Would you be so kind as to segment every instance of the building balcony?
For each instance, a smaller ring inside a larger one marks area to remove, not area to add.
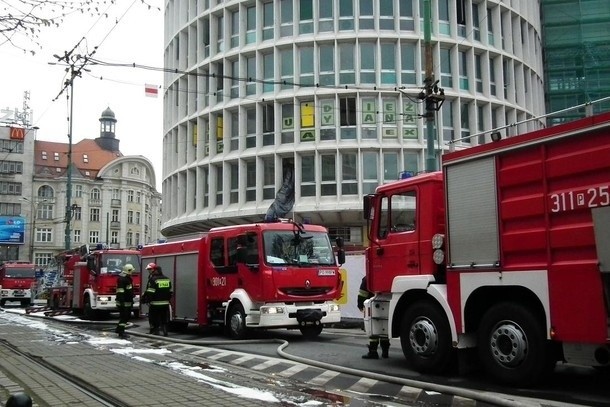
[[[101,207],[102,205],[102,200],[100,199],[89,199],[89,201],[88,202],[90,207]]]
[[[119,222],[114,221],[110,222],[110,228],[113,229],[120,229],[121,227],[121,223]]]
[[[120,207],[121,205],[121,200],[119,199],[111,199],[111,206],[114,207]]]

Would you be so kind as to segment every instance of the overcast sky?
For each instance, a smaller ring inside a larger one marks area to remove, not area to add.
[[[130,63],[163,68],[163,0],[146,0],[148,4],[154,6],[150,9],[139,0],[121,1],[108,9],[109,18],[90,17],[86,15],[69,16],[59,28],[52,27],[44,29],[41,35],[43,48],[34,56],[5,43],[0,46],[0,58],[2,65],[0,72],[0,109],[23,109],[24,91],[30,91],[29,107],[33,110],[32,126],[38,126],[37,139],[47,141],[68,142],[68,126],[69,105],[66,91],[57,98],[63,87],[66,77],[65,66],[48,65],[57,61],[53,54],[62,56],[85,38],[74,52],[85,55],[97,48],[94,58],[105,62],[118,63]],[[120,150],[125,155],[143,155],[153,163],[156,172],[157,190],[161,192],[162,150],[162,89],[157,98],[145,97],[145,84],[162,85],[163,75],[160,71],[131,68],[88,65],[90,72],[86,72],[74,81],[74,105],[72,139],[74,144],[85,138],[95,139],[99,136],[99,117],[108,106],[114,111],[117,120],[116,134],[120,142]]]

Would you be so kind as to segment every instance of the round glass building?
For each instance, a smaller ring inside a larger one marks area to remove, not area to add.
[[[500,0],[230,0],[167,0],[165,14],[165,59],[163,201],[163,234],[169,237],[203,231],[215,226],[261,221],[278,193],[294,197],[294,205],[286,216],[300,221],[323,224],[356,246],[363,241],[362,197],[382,184],[425,171],[431,156],[437,167],[444,150],[468,147],[489,141],[492,129],[500,128],[503,137],[538,128],[542,123],[531,118],[544,114],[544,103],[539,1]],[[433,104],[427,104],[429,93],[436,97]]]

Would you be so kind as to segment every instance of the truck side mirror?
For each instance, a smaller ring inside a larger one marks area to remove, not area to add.
[[[366,220],[370,220],[371,218],[370,216],[373,205],[372,201],[374,196],[369,194],[370,195],[365,195],[363,198],[363,218]]]
[[[337,260],[339,265],[340,265],[344,264],[346,260],[344,246],[344,241],[342,237],[337,237],[336,240],[336,244],[338,248],[337,255]]]

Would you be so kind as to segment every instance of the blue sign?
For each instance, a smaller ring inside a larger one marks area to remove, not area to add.
[[[16,216],[0,216],[0,243],[15,243],[24,244],[24,235],[26,222],[24,217]]]

